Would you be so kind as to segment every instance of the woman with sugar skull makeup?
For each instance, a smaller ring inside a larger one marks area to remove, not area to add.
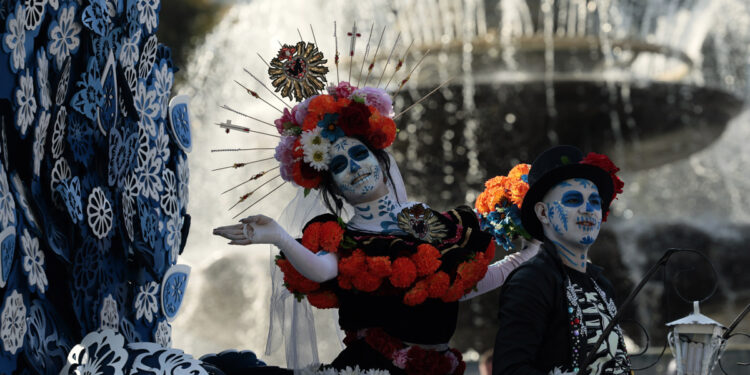
[[[434,211],[424,204],[407,201],[402,179],[392,158],[385,150],[395,139],[396,132],[390,98],[383,90],[367,87],[359,89],[344,81],[327,94],[314,96],[297,105],[277,122],[282,137],[276,156],[281,162],[282,177],[309,191],[316,188],[329,212],[307,220],[301,232],[301,239],[296,239],[274,220],[262,215],[249,216],[237,224],[216,228],[213,233],[231,240],[231,244],[242,245],[266,243],[277,246],[281,251],[275,262],[283,275],[285,288],[301,301],[296,306],[309,303],[318,308],[338,308],[339,325],[346,334],[346,347],[330,365],[336,369],[358,366],[362,369],[387,370],[392,374],[462,374],[465,367],[460,353],[447,345],[456,327],[459,300],[467,299],[499,287],[511,271],[537,252],[533,245],[492,264],[495,249],[491,236],[481,231],[476,214],[466,205],[443,213]],[[300,366],[299,343],[308,348],[315,344],[297,334],[292,338],[287,337],[287,346],[298,344],[287,358],[288,366]],[[307,210],[293,210],[294,221],[304,215]],[[345,223],[341,217],[348,211],[353,213]],[[301,200],[316,200],[313,194]]]
[[[528,175],[529,189],[524,198],[521,208],[521,219],[523,226],[532,236],[544,242],[537,256],[511,273],[502,289],[499,302],[499,327],[496,339],[493,364],[493,375],[523,374],[631,374],[630,364],[620,328],[616,327],[599,348],[592,347],[616,313],[613,286],[602,274],[602,269],[587,261],[588,250],[597,238],[602,221],[606,219],[611,201],[622,191],[623,182],[614,174],[619,170],[606,156],[592,153],[584,158],[580,150],[571,146],[558,146],[545,151],[533,163]],[[597,351],[594,360],[584,369],[579,367],[592,350]]]

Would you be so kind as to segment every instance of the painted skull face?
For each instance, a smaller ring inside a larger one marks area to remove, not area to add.
[[[544,224],[544,233],[551,240],[573,248],[588,248],[596,239],[600,230],[602,219],[602,200],[599,195],[597,186],[589,180],[580,178],[564,180],[548,191],[543,200],[549,225]]]
[[[330,149],[331,159],[329,167],[333,180],[346,200],[353,204],[371,201],[387,194],[388,190],[383,177],[383,170],[374,154],[361,142],[355,138],[341,137],[332,144]]]

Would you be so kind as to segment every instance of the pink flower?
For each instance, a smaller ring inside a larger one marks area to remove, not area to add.
[[[393,107],[391,97],[385,90],[372,87],[366,87],[355,90],[352,94],[352,96],[360,97],[364,99],[366,105],[375,107],[382,115],[390,117],[393,113]]]
[[[286,181],[292,181],[294,160],[293,149],[294,144],[297,137],[295,136],[283,136],[276,148],[274,158],[280,162],[280,171],[282,179]]]
[[[406,348],[399,350],[398,350],[393,353],[393,359],[392,363],[397,367],[403,369],[405,368],[408,361],[408,352],[411,347],[406,347]]]
[[[291,113],[288,108],[284,108],[283,113],[281,118],[275,120],[274,123],[276,126],[278,132],[283,135],[285,130],[291,126],[295,125],[295,119],[293,114],[294,112],[294,108]]]
[[[459,364],[459,360],[458,359],[453,352],[449,351],[448,351],[444,354],[450,362],[451,366],[451,369],[449,373],[453,373],[455,371]]]
[[[330,95],[334,95],[340,98],[350,98],[350,96],[356,89],[356,87],[350,85],[350,83],[345,81],[341,81],[336,87],[331,86],[326,89]]]

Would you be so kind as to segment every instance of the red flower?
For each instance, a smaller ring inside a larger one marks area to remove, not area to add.
[[[319,243],[321,249],[331,253],[336,253],[341,242],[343,238],[344,233],[344,229],[340,226],[338,222],[334,221],[330,221],[322,224],[320,230]]]
[[[352,289],[353,286],[351,277],[341,274],[339,274],[337,278],[338,285],[343,289],[348,290]]]
[[[352,285],[357,289],[361,291],[368,292],[372,292],[378,289],[381,284],[383,279],[365,271],[358,274],[352,277]]]
[[[369,109],[365,104],[354,101],[351,101],[348,106],[344,107],[340,110],[340,116],[338,120],[339,125],[346,135],[355,137],[364,136],[369,132],[370,128],[369,118],[371,114]]]
[[[320,222],[315,222],[308,225],[303,232],[302,241],[302,245],[314,253],[317,253],[319,250],[319,240],[321,224]]]
[[[433,246],[429,244],[420,244],[418,247],[417,252],[411,256],[412,261],[415,263],[418,276],[424,276],[432,273],[439,268],[442,262],[439,259],[441,255],[439,250],[438,250]]]
[[[430,276],[426,279],[428,284],[427,289],[430,298],[439,298],[443,296],[447,291],[450,285],[450,278],[446,272],[439,271],[434,274]]]
[[[308,300],[312,306],[322,309],[339,307],[338,297],[331,291],[317,291],[311,293],[306,296]]]
[[[322,176],[313,168],[306,163],[302,161],[294,162],[293,169],[293,179],[296,184],[304,188],[312,189],[318,187],[322,180]]]
[[[457,277],[453,284],[449,287],[445,294],[440,299],[445,302],[454,302],[461,298],[465,293],[465,287],[461,279]]]
[[[351,256],[347,257],[340,257],[338,267],[340,274],[348,276],[353,277],[360,273],[367,271],[366,261],[366,257],[364,253],[361,249],[356,249]]]
[[[367,257],[367,261],[368,271],[374,275],[381,278],[391,276],[392,272],[391,262],[388,256],[378,256],[374,257]]]
[[[277,259],[276,264],[284,274],[284,281],[287,289],[294,293],[294,292],[306,294],[319,289],[320,285],[319,283],[309,280],[299,273],[291,264],[287,259]]]
[[[365,338],[365,342],[371,347],[382,354],[387,358],[391,358],[394,351],[401,349],[404,345],[400,340],[389,335],[380,328],[372,328],[367,330]]]
[[[392,285],[398,288],[405,288],[411,285],[414,281],[416,277],[416,266],[411,260],[405,257],[400,257],[392,262],[392,274],[389,279]]]
[[[414,306],[423,303],[429,295],[427,289],[427,283],[424,279],[415,284],[415,286],[404,295],[403,300],[404,304],[410,306]]]
[[[369,119],[371,133],[368,134],[368,143],[377,149],[384,149],[391,145],[395,139],[396,133],[396,126],[392,119],[386,116],[382,116],[378,111],[374,111]]]

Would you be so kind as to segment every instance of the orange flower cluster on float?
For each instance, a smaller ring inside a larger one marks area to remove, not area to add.
[[[330,159],[329,151],[332,143],[344,136],[356,138],[375,149],[384,149],[392,144],[397,132],[395,123],[391,117],[393,107],[389,95],[382,89],[367,87],[358,89],[347,82],[342,82],[336,87],[329,88],[329,94],[316,95],[309,98],[293,107],[291,111],[285,108],[281,117],[274,122],[281,138],[276,150],[275,157],[280,163],[281,178],[307,189],[318,188],[322,180],[322,173],[326,173]]]
[[[401,253],[397,256],[369,256],[360,248],[347,248],[346,243],[356,243],[350,238],[345,238],[344,230],[337,221],[313,222],[304,229],[301,243],[312,252],[326,251],[339,254],[338,275],[335,281],[319,284],[306,279],[293,268],[286,259],[281,258],[276,262],[283,272],[286,287],[300,299],[306,294],[308,299],[312,305],[321,308],[336,307],[335,288],[370,293],[401,294],[405,305],[414,306],[422,303],[428,298],[440,299],[446,302],[456,301],[475,287],[476,283],[484,277],[488,266],[494,257],[495,246],[492,241],[486,249],[473,252],[467,260],[450,269],[443,269],[442,255],[439,249],[428,243],[419,244],[413,254]]]

